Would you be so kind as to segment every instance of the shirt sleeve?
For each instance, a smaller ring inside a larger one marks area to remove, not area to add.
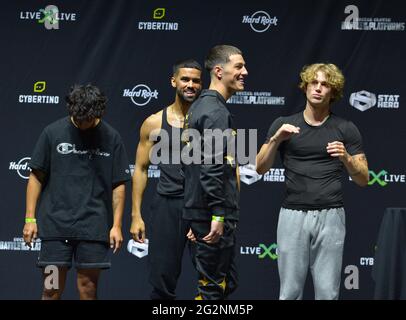
[[[122,182],[130,181],[131,177],[130,172],[129,163],[125,147],[122,141],[121,137],[118,137],[115,148],[114,147],[113,170],[112,181],[113,185]]]
[[[49,138],[47,134],[46,129],[44,129],[41,134],[34,148],[29,164],[29,168],[39,170],[43,172],[47,175],[49,174],[50,165],[51,151],[51,144]]]
[[[362,137],[358,129],[354,124],[353,122],[349,121],[347,123],[347,127],[344,133],[345,134],[344,139],[344,141],[345,147],[348,153],[352,156],[358,154],[364,153],[363,148],[362,141]]]
[[[283,123],[283,119],[284,118],[280,117],[275,120],[274,121],[270,126],[268,130],[266,138],[264,143],[268,143],[270,138],[273,136],[282,125]]]

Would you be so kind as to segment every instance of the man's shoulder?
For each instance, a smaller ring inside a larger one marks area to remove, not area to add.
[[[45,132],[50,133],[61,130],[63,130],[69,126],[69,117],[63,117],[47,125],[44,129]]]
[[[337,126],[341,128],[346,128],[349,126],[353,126],[357,127],[355,125],[352,121],[337,115],[335,113],[331,113],[330,118],[331,116],[331,119],[334,123]]]
[[[194,114],[199,116],[204,116],[210,118],[216,119],[219,117],[229,116],[230,112],[221,100],[215,95],[210,95],[206,94],[205,96],[199,98],[194,102],[190,108],[189,113]]]
[[[115,136],[120,136],[120,135],[117,129],[114,128],[111,124],[104,120],[100,121],[101,129],[110,135]]]
[[[281,123],[282,124],[286,123],[293,124],[303,119],[303,111],[301,111],[289,115],[281,116],[275,119],[275,121],[277,121]]]
[[[152,114],[145,119],[142,125],[143,129],[150,131],[152,130],[159,129],[160,129],[162,125],[162,121],[163,109],[159,111],[153,114]]]

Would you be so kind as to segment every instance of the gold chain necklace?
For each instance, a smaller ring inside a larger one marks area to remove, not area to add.
[[[182,127],[183,127],[184,122],[184,118],[179,118],[176,113],[173,109],[173,107],[171,107],[172,114],[173,114],[177,121],[177,123],[176,124]]]

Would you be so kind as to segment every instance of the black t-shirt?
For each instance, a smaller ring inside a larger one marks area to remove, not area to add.
[[[30,163],[30,168],[43,171],[46,175],[37,209],[39,235],[40,239],[73,239],[103,241],[109,241],[109,231],[113,223],[112,192],[113,185],[130,180],[129,164],[125,149],[120,136],[117,131],[104,121],[100,121],[96,127],[86,130],[81,130],[75,127],[68,116],[51,124],[44,129],[35,147]]]
[[[306,123],[302,112],[286,117],[280,117],[273,122],[268,131],[267,140],[271,138],[283,124],[289,124],[300,127],[300,133],[294,135],[288,140],[282,142],[278,148],[285,168],[286,189],[286,196],[282,206],[291,209],[321,209],[339,207],[343,207],[342,181],[344,165],[337,157],[333,157],[328,154],[326,149],[328,142],[339,141],[343,142],[349,155],[363,154],[361,136],[356,126],[350,121],[345,120],[333,114],[320,126],[312,126]]]

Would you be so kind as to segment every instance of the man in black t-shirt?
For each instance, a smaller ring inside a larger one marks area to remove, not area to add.
[[[278,254],[278,267],[281,285],[279,299],[301,299],[309,265],[312,274],[316,299],[338,299],[345,232],[345,217],[342,190],[342,175],[344,167],[355,183],[365,187],[368,183],[368,165],[362,146],[361,135],[354,124],[333,114],[330,109],[332,103],[341,98],[344,84],[344,76],[335,64],[314,64],[304,67],[300,75],[301,79],[300,87],[306,95],[306,105],[304,111],[290,116],[276,119],[269,128],[266,141],[257,156],[256,163],[258,173],[263,174],[269,170],[273,163],[278,150],[285,168],[286,194],[280,211],[277,232]]]
[[[37,265],[43,268],[44,282],[42,299],[59,299],[64,289],[67,272],[71,266],[73,257],[77,270],[77,285],[81,299],[97,299],[97,284],[101,269],[110,268],[109,253],[109,246],[116,252],[121,246],[123,240],[121,228],[125,195],[125,182],[130,179],[129,164],[123,143],[118,132],[105,122],[101,120],[106,106],[106,98],[96,86],[73,86],[67,98],[69,116],[56,121],[44,129],[34,149],[30,163],[31,172],[27,187],[25,227],[23,231],[24,241],[30,246],[33,239],[38,235],[41,240],[41,248]]]

